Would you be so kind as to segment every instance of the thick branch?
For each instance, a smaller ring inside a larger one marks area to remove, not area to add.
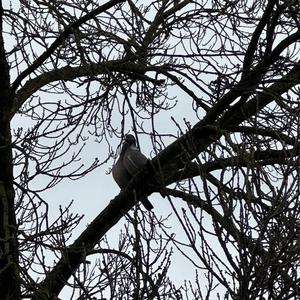
[[[257,48],[258,42],[263,30],[268,22],[273,11],[273,9],[277,1],[278,0],[270,0],[255,30],[252,35],[252,37],[244,57],[243,70],[247,71],[251,64],[252,63],[254,54]]]
[[[239,105],[235,105],[226,112],[220,121],[220,126],[223,128],[227,126],[239,125],[241,123],[257,113],[263,108],[276,99],[281,97],[281,95],[289,91],[293,87],[300,83],[300,65],[298,62],[286,75],[281,78],[281,80],[273,84],[262,92],[258,94],[246,103],[240,106]]]
[[[58,295],[68,280],[80,265],[85,260],[86,254],[92,250],[96,244],[107,232],[111,228],[117,223],[130,208],[133,204],[133,200],[129,201],[129,196],[124,193],[122,193],[109,203],[109,204],[93,221],[76,240],[73,244],[68,247],[62,254],[62,257],[45,279],[40,285],[40,288],[34,294],[32,298],[33,300],[50,299],[51,295]]]
[[[296,143],[293,149],[274,150],[256,151],[251,152],[241,151],[239,155],[226,158],[221,158],[201,164],[194,162],[190,163],[184,168],[180,170],[174,172],[170,172],[165,178],[165,184],[168,185],[185,179],[200,176],[204,176],[206,179],[210,172],[227,168],[239,168],[246,167],[252,168],[255,166],[261,167],[262,166],[273,165],[277,164],[284,165],[299,165],[299,162],[296,158],[294,162],[290,162],[292,157],[298,157],[300,153],[300,143]],[[223,189],[227,186],[223,186],[222,189]]]
[[[230,108],[215,126],[209,125],[205,125],[206,121],[206,117],[199,122],[189,131],[167,147],[156,156],[153,160],[154,165],[163,173],[166,172],[161,168],[177,170],[181,169],[185,166],[186,162],[190,161],[195,158],[212,143],[223,135],[225,131],[222,129],[231,126],[236,126],[253,116],[270,103],[276,98],[290,90],[291,88],[300,83],[300,65],[296,64],[293,68],[287,75],[283,76],[281,80],[273,84],[264,91],[260,93],[242,106]],[[235,97],[235,92],[233,91],[231,96]],[[229,97],[230,91],[225,97]],[[232,101],[229,98],[228,101]]]
[[[136,198],[139,198],[139,195],[143,193],[147,193],[147,195],[156,191],[157,187],[154,185],[149,186],[148,182],[154,177],[152,169],[147,166],[130,182],[126,189],[113,199],[109,204],[89,225],[75,241],[72,245],[71,245],[62,253],[62,257],[45,279],[39,286],[39,290],[35,292],[32,298],[33,300],[50,299],[52,294],[58,295],[66,283],[82,262],[84,262],[88,253],[92,253],[95,246],[108,231],[134,206]],[[133,190],[135,190],[136,197],[133,197]]]
[[[164,82],[161,80],[156,80],[144,74],[151,69],[144,66],[142,64],[134,63],[124,60],[116,60],[112,61],[104,62],[92,64],[85,66],[75,67],[71,67],[67,66],[41,74],[33,79],[28,80],[22,88],[17,92],[13,109],[11,112],[11,118],[16,113],[28,98],[41,88],[45,86],[50,83],[61,80],[66,81],[70,81],[80,77],[91,76],[95,76],[108,73],[117,72],[129,75],[140,80],[144,80],[158,84],[162,84]]]

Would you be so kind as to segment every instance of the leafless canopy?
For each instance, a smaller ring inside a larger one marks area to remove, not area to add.
[[[300,293],[299,263],[300,205],[300,106],[299,101],[300,68],[299,64],[300,6],[296,0],[159,0],[155,1],[129,0],[70,0],[23,0],[15,1],[1,0],[0,6],[0,289],[3,299],[57,299],[64,287],[69,291],[70,299],[296,299]],[[58,216],[51,215],[45,196],[53,187],[69,180],[79,180],[99,167],[109,169],[116,156],[117,144],[129,130],[151,147],[153,159],[114,200],[100,199],[110,204],[86,227],[81,225],[82,216],[69,205],[60,207]],[[135,201],[134,195],[160,193],[153,214],[142,211]],[[179,256],[186,268],[179,267],[178,273],[186,272],[195,276],[195,280],[178,283],[173,282],[170,269]],[[109,235],[121,217],[126,221],[120,233],[118,246],[110,244]],[[85,154],[95,142],[101,151],[95,160],[84,161]],[[80,236],[72,237],[72,230],[83,227]]]

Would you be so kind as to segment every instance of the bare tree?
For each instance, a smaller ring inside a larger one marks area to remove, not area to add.
[[[151,1],[113,0],[107,1],[22,0],[0,2],[1,32],[0,51],[0,288],[2,299],[56,299],[64,287],[71,287],[73,299],[184,299],[296,299],[299,295],[299,255],[300,211],[299,160],[300,112],[299,97],[300,69],[299,65],[300,9],[298,1],[220,0],[167,0]],[[71,241],[72,230],[79,225],[82,217],[63,205],[56,219],[50,218],[44,195],[58,184],[66,180],[79,180],[100,166],[111,166],[116,153],[111,140],[120,139],[129,131],[152,142],[154,157],[129,184],[82,232],[75,241]],[[182,254],[196,269],[195,285],[188,281],[179,288],[174,285],[168,275],[173,250]],[[156,192],[160,193],[177,223],[176,229],[167,227],[168,220],[154,213],[145,213],[135,202],[139,195],[149,195]],[[106,154],[86,165],[82,163],[82,154],[91,137],[95,138]],[[111,246],[107,234],[122,217],[127,220],[117,248]],[[156,119],[174,111],[173,126],[162,130]],[[193,112],[184,117],[177,108],[181,103]],[[182,231],[186,237],[184,242],[174,231]]]

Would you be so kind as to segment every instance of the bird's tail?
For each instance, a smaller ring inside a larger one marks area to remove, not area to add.
[[[139,198],[139,200],[147,210],[150,210],[154,208],[150,201],[149,201],[147,197],[143,196]]]

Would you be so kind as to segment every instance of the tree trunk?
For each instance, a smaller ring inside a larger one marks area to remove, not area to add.
[[[0,287],[1,299],[7,300],[12,299],[16,300],[20,299],[20,284],[18,266],[18,246],[16,234],[16,222],[14,206],[13,172],[12,152],[12,148],[10,128],[10,113],[12,105],[12,97],[10,89],[9,67],[6,59],[3,38],[1,33],[0,40],[0,126]],[[2,26],[3,12],[2,3],[1,2],[0,13],[0,32],[3,33]]]

